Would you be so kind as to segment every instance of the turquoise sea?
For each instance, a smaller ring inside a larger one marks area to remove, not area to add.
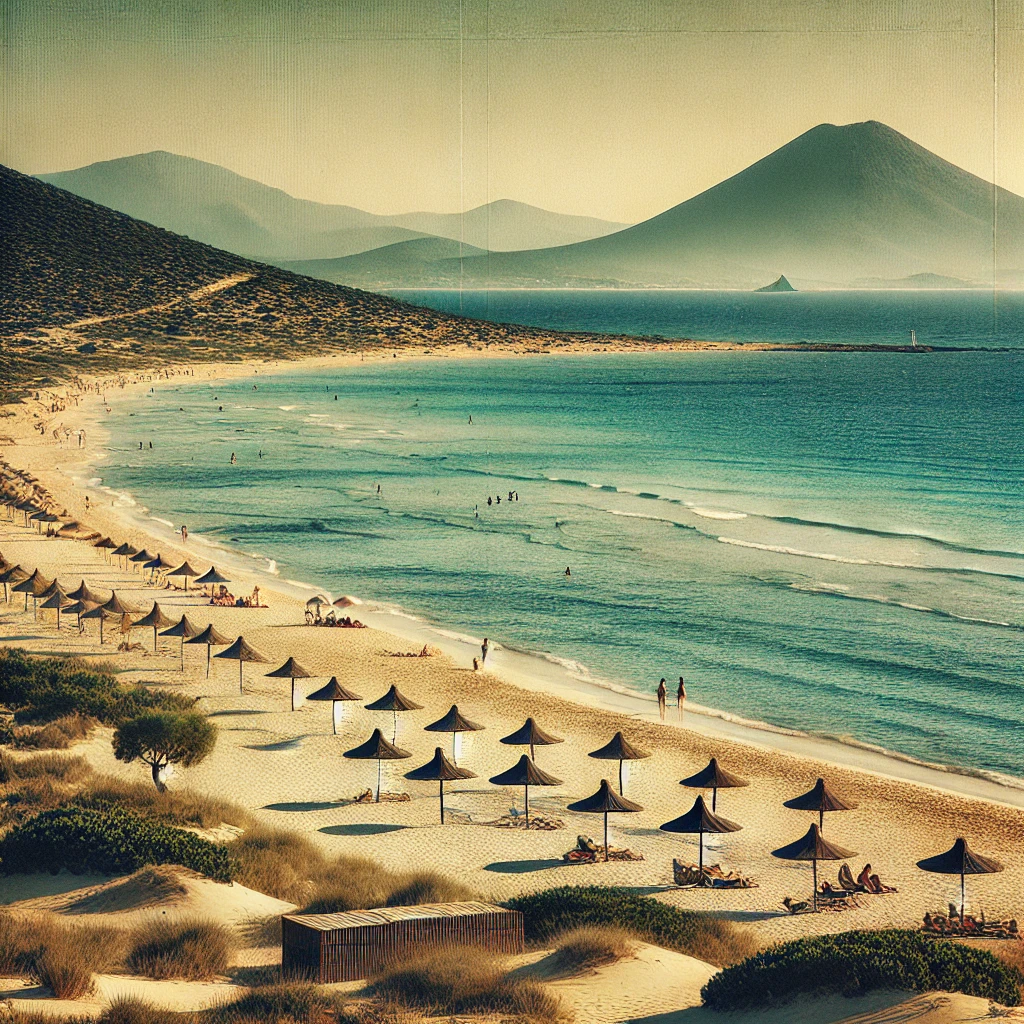
[[[378,361],[338,371],[264,373],[227,382],[175,385],[113,408],[109,457],[97,470],[109,487],[130,493],[157,515],[240,552],[275,560],[280,575],[399,607],[441,626],[555,659],[577,673],[651,693],[661,677],[685,676],[692,701],[757,720],[861,741],[933,762],[1024,776],[1019,754],[1024,715],[1024,351],[934,354],[693,353],[521,359]],[[916,323],[945,323],[944,338],[993,343],[954,325],[973,317],[955,297],[934,295]],[[824,313],[849,323],[832,340],[876,340],[847,308]],[[761,336],[775,339],[784,331],[772,312],[762,312]],[[522,318],[537,314],[528,297]]]

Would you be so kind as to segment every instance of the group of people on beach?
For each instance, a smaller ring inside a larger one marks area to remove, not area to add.
[[[657,689],[657,698],[660,718],[663,722],[666,716],[667,702],[667,688],[666,679],[662,677]],[[677,714],[681,717],[686,696],[684,677],[680,675],[678,683],[676,697]]]

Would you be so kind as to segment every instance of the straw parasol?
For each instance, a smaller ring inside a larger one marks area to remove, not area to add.
[[[1003,871],[1004,867],[1000,862],[976,853],[970,849],[965,839],[959,837],[947,852],[917,861],[917,866],[923,870],[935,873],[950,874],[959,874],[961,883],[960,918],[963,922],[965,906],[965,875],[970,874],[978,874],[997,873]]]
[[[291,678],[291,709],[294,713],[297,709],[295,682],[296,678],[312,678],[313,674],[300,665],[293,657],[289,657],[283,665],[271,672],[265,673],[265,677],[276,678]]]
[[[45,578],[37,567],[31,575],[11,587],[12,592],[19,592],[25,595],[25,608],[27,612],[27,603],[29,595],[33,596],[34,614],[37,608],[38,600],[48,588],[52,581]]]
[[[451,733],[453,738],[453,761],[457,761],[456,738],[459,734],[466,732],[482,731],[485,727],[466,718],[459,710],[457,705],[453,704],[447,713],[437,721],[424,726],[424,731]]]
[[[366,710],[379,711],[391,711],[394,717],[393,742],[397,737],[397,713],[407,711],[422,709],[423,706],[413,701],[400,692],[393,684],[383,696],[365,706]]]
[[[29,577],[29,573],[18,565],[12,565],[0,572],[0,582],[4,584],[5,601],[10,601],[9,586],[22,582]]]
[[[173,567],[173,563],[165,559],[159,553],[149,561],[144,564],[144,568],[149,569],[154,572],[161,570],[168,569]]]
[[[507,736],[498,740],[503,744],[529,746],[531,761],[535,758],[534,749],[536,745],[550,745],[565,742],[562,738],[550,734],[541,729],[530,716],[521,727]]]
[[[261,663],[268,663],[269,659],[264,656],[254,648],[241,635],[225,650],[218,653],[215,657],[230,660],[235,660],[239,662],[239,677],[240,693],[244,693],[243,684],[243,666],[244,662]]]
[[[107,612],[103,605],[93,605],[91,604],[86,606],[84,611],[79,615],[79,622],[83,619],[99,619],[99,641],[102,646],[103,642],[103,626],[104,620],[112,614]]]
[[[113,540],[107,535],[92,543],[94,547],[106,551],[111,551],[117,546]]]
[[[436,747],[433,758],[428,763],[405,774],[405,778],[415,781],[437,781],[439,785],[440,811],[440,822],[444,825],[444,782],[451,781],[469,779],[478,777],[470,770],[459,767],[447,758],[440,747]]]
[[[52,609],[56,610],[56,627],[59,632],[60,626],[60,617],[62,609],[72,604],[76,603],[69,600],[62,590],[51,594],[38,606],[42,609]]]
[[[698,885],[707,885],[703,871],[703,834],[708,833],[717,834],[733,832],[741,830],[742,826],[716,815],[707,809],[703,796],[698,795],[691,809],[684,814],[660,826],[661,831],[677,834],[697,834],[699,838],[699,860],[698,864],[700,881]]]
[[[539,769],[528,755],[524,753],[513,767],[492,777],[489,781],[495,785],[510,786],[523,786],[526,828],[529,829],[529,789],[530,785],[539,786],[557,786],[562,784],[562,780]]]
[[[598,791],[588,798],[568,804],[566,809],[587,813],[602,813],[604,817],[604,839],[605,861],[608,862],[608,814],[622,812],[638,812],[643,810],[642,806],[627,799],[613,790],[606,779],[602,779]]]
[[[111,555],[117,557],[123,557],[126,559],[137,552],[137,549],[126,542],[111,550]]]
[[[154,653],[157,653],[157,641],[158,629],[172,625],[174,621],[162,611],[158,603],[154,601],[153,605],[149,613],[132,623],[132,627],[141,626],[153,627]]]
[[[819,777],[811,790],[797,797],[784,801],[783,806],[793,809],[815,811],[819,812],[819,829],[823,828],[824,812],[852,810],[858,807],[856,803],[844,800],[832,791],[823,778]]]
[[[232,640],[215,629],[211,622],[200,632],[184,641],[184,643],[195,644],[205,644],[207,648],[206,678],[209,678],[211,666],[211,649],[212,645],[222,646],[230,644]]]
[[[128,605],[113,591],[110,598],[103,604],[104,610],[114,615],[132,615],[137,614],[136,610]]]
[[[381,773],[383,760],[393,760],[411,757],[411,753],[395,746],[384,738],[379,728],[375,728],[370,738],[362,744],[344,753],[344,757],[354,759],[376,759],[378,764],[377,775],[377,784],[375,802],[380,802]]]
[[[180,565],[166,573],[168,577],[182,576],[185,580],[184,588],[187,593],[188,587],[188,581],[189,577],[195,577],[200,574],[190,564],[187,560]]]
[[[145,568],[145,564],[153,559],[154,555],[145,549],[143,549],[135,554],[129,557],[128,561],[139,565]]]
[[[85,602],[79,601],[71,601],[61,607],[60,611],[64,614],[76,614],[79,627],[81,627],[81,618],[83,614],[89,607]]]
[[[215,566],[211,566],[209,570],[204,574],[195,579],[195,583],[202,585],[210,585],[230,582],[229,578],[223,575],[217,570]]]
[[[72,599],[95,604],[104,604],[108,598],[104,597],[101,593],[91,590],[82,578],[78,587],[74,590],[69,592],[67,596]]]
[[[823,838],[818,824],[812,824],[807,833],[800,839],[776,850],[772,851],[772,855],[778,858],[795,861],[812,861],[813,895],[813,909],[817,912],[817,861],[822,860],[846,860],[856,855],[855,851],[851,851],[828,842]]]
[[[328,683],[323,687],[308,695],[307,699],[315,701],[332,701],[332,718],[333,736],[338,734],[338,723],[341,709],[340,705],[344,702],[362,700],[362,697],[340,684],[336,676],[332,676]]]
[[[621,731],[617,731],[609,743],[595,751],[588,753],[590,757],[600,759],[617,760],[619,764],[619,792],[623,792],[623,761],[644,759],[650,756],[649,752],[643,751],[631,745],[624,737]]]
[[[722,788],[737,788],[749,786],[749,782],[721,768],[718,763],[717,758],[712,757],[707,766],[691,776],[681,781],[679,785],[705,790],[710,788],[712,792],[712,812],[716,811],[717,797],[717,789]]]
[[[183,614],[180,620],[170,627],[160,632],[161,636],[175,636],[180,638],[180,666],[182,672],[184,668],[183,647],[186,639],[195,636],[199,633],[199,629]]]
[[[56,594],[63,598],[67,598],[68,594],[60,584],[57,578],[55,577],[45,591],[40,595],[40,599],[48,600]]]

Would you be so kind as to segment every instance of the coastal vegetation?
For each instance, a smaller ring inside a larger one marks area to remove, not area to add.
[[[158,711],[149,712],[123,722],[114,733],[113,743],[115,758],[128,764],[138,759],[150,766],[154,783],[159,791],[165,790],[165,774],[171,765],[189,767],[199,763],[211,753],[216,743],[216,728],[205,716],[195,712],[180,712]]]
[[[545,963],[545,971],[552,977],[568,977],[575,976],[629,957],[635,952],[636,942],[632,933],[619,925],[599,925],[592,924],[574,927],[555,937],[553,953]]]
[[[713,976],[701,992],[706,1006],[719,1011],[735,1011],[782,1002],[800,995],[857,995],[876,990],[951,991],[990,999],[1009,1007],[1021,1005],[1024,975],[1015,967],[986,951],[958,943],[936,940],[905,929],[873,931],[857,931],[803,939],[773,946]]]
[[[735,964],[751,954],[758,946],[752,935],[732,923],[710,915],[675,908],[650,897],[638,896],[624,889],[598,886],[562,886],[512,898],[503,905],[523,913],[526,939],[536,942],[546,942],[573,929],[585,926],[616,926],[641,940],[699,958],[718,966]]]

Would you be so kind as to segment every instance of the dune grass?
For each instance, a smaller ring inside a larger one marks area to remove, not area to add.
[[[14,726],[11,730],[12,745],[18,749],[57,750],[67,749],[72,743],[88,737],[96,727],[97,721],[93,718],[75,713],[66,715],[44,725],[30,725]]]
[[[523,912],[526,939],[537,942],[548,942],[560,933],[584,925],[618,925],[642,940],[698,958],[717,966],[725,966],[739,962],[756,951],[757,942],[748,931],[712,915],[678,909],[653,898],[635,895],[626,889],[596,886],[563,886],[513,898],[503,905]]]
[[[632,956],[636,949],[636,939],[628,930],[616,925],[583,925],[567,930],[554,938],[554,953],[544,962],[545,971],[552,977],[570,977],[577,976]]]
[[[382,1000],[433,1015],[475,1013],[512,1014],[530,1021],[560,1021],[566,1019],[566,1013],[557,997],[535,981],[508,973],[494,955],[483,949],[468,948],[425,950],[421,955],[397,961],[371,980],[369,991]]]
[[[156,919],[138,927],[130,936],[131,948],[124,961],[126,969],[132,973],[156,979],[170,979],[209,980],[225,973],[237,946],[234,934],[228,927],[216,922],[194,918],[184,918],[178,920]]]

